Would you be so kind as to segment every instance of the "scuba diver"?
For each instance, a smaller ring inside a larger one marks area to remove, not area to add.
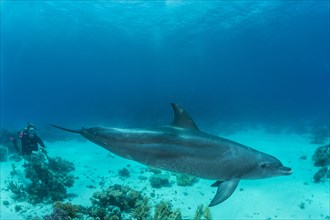
[[[45,145],[43,141],[38,134],[37,131],[36,127],[32,123],[28,123],[27,127],[22,129],[18,134],[18,138],[16,143],[18,151],[22,156],[26,156],[29,158],[31,155],[33,151],[37,151],[39,150],[38,145],[40,145],[40,148],[43,153],[47,156],[47,152],[45,150]]]

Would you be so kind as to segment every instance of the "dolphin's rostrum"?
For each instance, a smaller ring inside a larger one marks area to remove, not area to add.
[[[232,195],[241,179],[256,179],[284,175],[288,175],[292,173],[291,169],[283,166],[281,162],[276,158],[272,156],[227,139],[208,134],[199,130],[195,123],[186,111],[176,104],[172,103],[174,114],[174,119],[171,125],[161,126],[149,129],[126,129],[95,127],[78,130],[72,130],[53,125],[54,127],[71,132],[78,133],[87,139],[122,157],[137,161],[143,164],[158,168],[175,172],[184,173],[202,178],[215,180],[217,181],[211,186],[218,187],[216,194],[209,206],[214,206],[224,201]]]

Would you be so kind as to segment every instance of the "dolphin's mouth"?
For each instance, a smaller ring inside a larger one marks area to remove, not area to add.
[[[291,168],[285,167],[283,166],[279,168],[282,174],[285,175],[291,175],[293,172]]]

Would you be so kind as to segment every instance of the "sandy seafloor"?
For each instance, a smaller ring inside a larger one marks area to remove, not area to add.
[[[330,219],[329,182],[313,183],[313,175],[319,169],[313,166],[312,156],[318,145],[311,144],[308,135],[302,135],[282,133],[267,133],[262,130],[254,130],[252,131],[242,131],[225,137],[269,154],[279,158],[284,165],[293,168],[294,173],[290,176],[277,177],[259,180],[242,180],[233,195],[226,201],[214,207],[210,208],[213,219],[302,219]],[[59,156],[74,163],[75,167],[74,176],[79,177],[75,182],[74,186],[68,189],[69,194],[77,195],[66,200],[74,204],[91,205],[90,198],[94,192],[115,184],[127,185],[136,190],[140,190],[149,197],[151,192],[155,192],[155,197],[149,199],[152,205],[161,200],[167,200],[171,202],[174,208],[180,208],[184,219],[193,219],[197,206],[201,204],[208,205],[217,189],[209,186],[215,181],[200,179],[194,186],[182,187],[176,185],[175,177],[171,175],[172,185],[158,189],[151,187],[149,180],[142,180],[138,177],[142,175],[148,177],[153,174],[147,167],[136,162],[118,157],[106,150],[90,142],[68,141],[60,142],[46,143],[50,157]],[[17,169],[23,172],[22,162],[7,161],[1,163],[1,219],[24,219],[28,216],[42,216],[51,212],[51,205],[40,204],[35,206],[25,203],[16,203],[11,198],[11,192],[6,190],[8,181],[12,178],[9,173],[12,169],[12,163],[17,163]],[[128,166],[132,176],[126,178],[118,178],[118,170]],[[24,206],[22,212],[16,213],[14,209],[16,204]],[[101,187],[99,183],[103,177],[105,181],[105,185]],[[3,206],[4,199],[10,202],[9,206]],[[307,160],[300,159],[301,155],[307,155]],[[90,185],[97,187],[92,189],[88,187]],[[300,207],[301,203],[305,204],[304,208]]]

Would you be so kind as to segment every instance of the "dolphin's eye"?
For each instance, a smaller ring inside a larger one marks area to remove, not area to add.
[[[260,167],[262,168],[266,168],[267,166],[267,164],[261,164]]]

